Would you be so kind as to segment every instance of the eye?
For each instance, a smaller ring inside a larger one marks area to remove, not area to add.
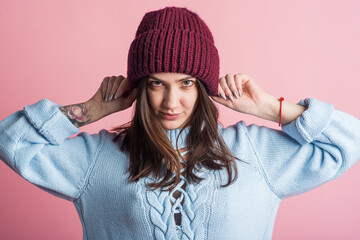
[[[162,85],[161,81],[150,81],[150,85],[153,86],[161,86]]]
[[[186,80],[182,82],[184,86],[188,87],[194,84],[194,81],[192,80]]]

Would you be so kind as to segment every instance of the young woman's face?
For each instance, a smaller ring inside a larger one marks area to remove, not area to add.
[[[165,73],[152,73],[147,80],[147,92],[149,104],[157,117],[166,129],[176,129],[182,127],[185,122],[192,114],[198,95],[198,90],[195,83],[197,79],[189,75],[178,73]]]

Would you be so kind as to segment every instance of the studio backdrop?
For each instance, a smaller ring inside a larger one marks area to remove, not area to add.
[[[335,108],[360,118],[359,92],[360,86],[360,5],[359,1],[321,0],[287,1],[203,0],[162,1],[125,1],[121,0],[90,1],[6,0],[0,2],[0,121],[27,104],[32,104],[45,97],[63,106],[86,101],[93,96],[105,76],[126,75],[128,51],[142,17],[146,12],[168,6],[186,7],[200,15],[211,29],[220,58],[220,75],[243,73],[250,75],[262,89],[273,96],[282,97],[293,104],[309,96],[333,104]],[[325,184],[309,192],[286,199],[281,203],[274,227],[273,240],[332,239],[359,240],[360,232],[360,166],[358,162],[340,178]],[[75,208],[71,202],[55,197],[26,181],[0,161],[0,239],[50,239],[54,240],[73,239],[82,239],[82,227]],[[232,111],[216,103],[220,113],[220,121],[226,127],[240,120],[280,130],[279,124]],[[132,109],[128,109],[81,128],[83,132],[96,133],[103,128],[109,129],[131,120]]]

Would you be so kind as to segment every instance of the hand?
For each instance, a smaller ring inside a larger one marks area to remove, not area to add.
[[[236,111],[247,114],[256,115],[262,107],[268,96],[252,79],[251,77],[242,73],[232,75],[234,74],[227,74],[226,77],[221,77],[219,82],[218,91],[218,96],[211,96],[213,100]],[[226,100],[222,98],[226,98]]]
[[[120,75],[118,76],[105,77],[102,82],[98,90],[93,97],[89,100],[97,105],[104,116],[123,110],[127,109],[127,108],[131,107],[137,96],[138,88],[132,88],[127,80],[124,76]]]

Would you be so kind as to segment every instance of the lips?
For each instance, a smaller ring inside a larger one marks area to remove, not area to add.
[[[170,116],[175,116],[180,114],[173,114],[161,112],[162,114]]]
[[[173,120],[177,118],[180,114],[181,113],[177,114],[172,114],[168,113],[160,112],[162,117],[165,119],[169,120]]]

